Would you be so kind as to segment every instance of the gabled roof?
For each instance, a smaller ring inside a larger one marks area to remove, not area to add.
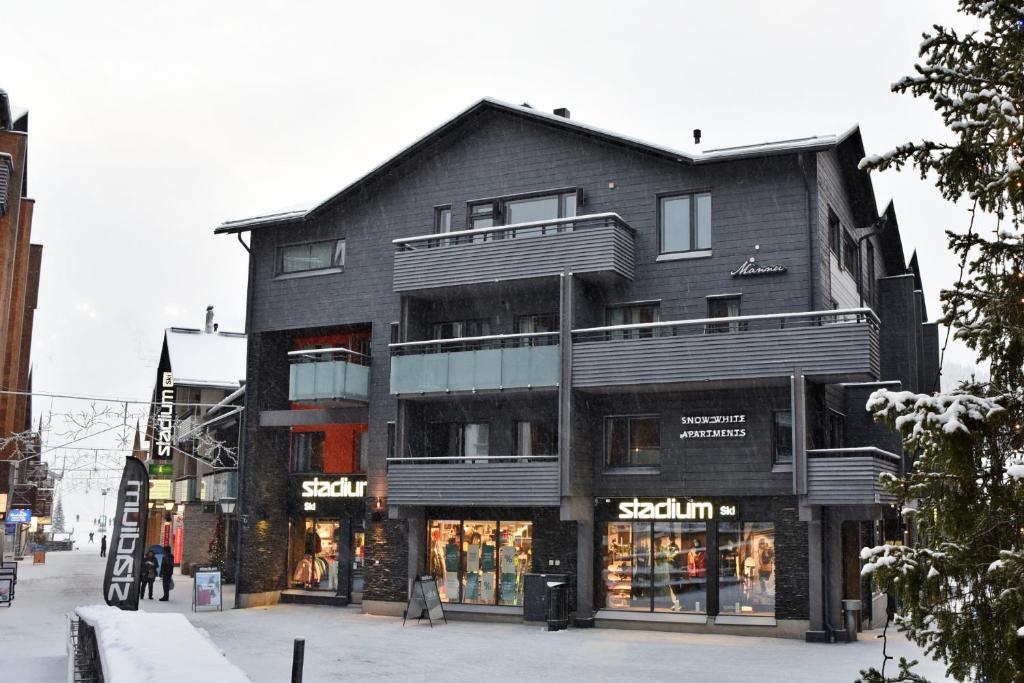
[[[709,150],[695,154],[651,143],[535,109],[526,105],[516,105],[490,98],[484,98],[450,119],[329,198],[303,209],[267,213],[242,219],[225,221],[213,231],[218,234],[243,232],[266,225],[277,225],[303,221],[315,215],[325,207],[350,194],[368,182],[384,175],[393,168],[422,149],[453,130],[478,113],[489,110],[502,112],[560,129],[586,135],[602,141],[640,151],[667,160],[687,165],[697,165],[742,159],[805,152],[814,152],[832,148],[854,135],[859,142],[859,129],[855,127],[841,136],[827,135]]]
[[[197,329],[173,327],[165,329],[164,343],[171,371],[176,385],[233,389],[240,386],[246,375],[246,338],[245,334],[219,331],[207,333]]]

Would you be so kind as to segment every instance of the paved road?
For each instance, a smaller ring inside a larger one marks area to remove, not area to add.
[[[854,681],[860,668],[881,663],[881,645],[868,633],[855,645],[814,645],[782,639],[677,634],[601,629],[547,633],[536,625],[455,623],[431,629],[425,624],[402,627],[401,620],[363,615],[357,609],[284,605],[268,608],[194,614],[190,612],[190,579],[176,576],[172,602],[142,601],[144,611],[182,611],[255,681],[289,681],[292,638],[306,637],[306,681],[374,680],[483,681],[670,680],[679,681],[816,683]],[[45,565],[32,566],[31,561],[22,562],[15,606],[0,613],[0,678],[7,682],[63,681],[65,669],[65,614],[78,605],[100,603],[103,562],[93,548],[74,552],[49,554]],[[892,654],[921,657],[915,648],[897,635],[889,641]],[[942,680],[942,667],[928,660],[919,671],[934,681]],[[159,647],[160,633],[138,634],[143,647]],[[230,586],[224,598],[230,606]]]

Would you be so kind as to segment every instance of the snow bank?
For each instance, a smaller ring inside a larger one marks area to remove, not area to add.
[[[105,680],[111,683],[136,683],[143,680],[149,683],[214,680],[220,683],[242,683],[250,680],[240,669],[228,661],[209,639],[200,634],[181,613],[165,613],[131,612],[104,605],[95,605],[75,608],[78,616],[95,629]]]

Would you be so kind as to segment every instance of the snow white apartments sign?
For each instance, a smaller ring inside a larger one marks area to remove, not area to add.
[[[681,416],[681,423],[683,430],[680,434],[680,439],[737,438],[746,437],[746,414],[741,414],[730,415]]]

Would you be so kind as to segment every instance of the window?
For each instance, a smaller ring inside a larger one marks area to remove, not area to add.
[[[356,457],[355,467],[355,471],[360,472],[367,472],[368,457],[369,437],[368,432],[362,431],[356,431],[353,436],[354,440],[353,449]]]
[[[579,190],[573,189],[556,192],[501,198],[470,204],[469,209],[469,225],[474,228],[483,228],[565,218],[576,216],[580,197]],[[552,231],[559,232],[572,229],[570,225],[540,226],[515,231],[514,234],[500,233],[488,237],[488,239],[502,239],[508,237],[525,237],[542,235]]]
[[[659,202],[658,222],[659,226],[659,253],[664,254],[711,249],[711,193],[698,193],[660,197]]]
[[[558,451],[557,428],[557,422],[552,420],[543,420],[541,421],[516,421],[515,426],[515,455],[522,456],[547,456],[556,455]]]
[[[435,219],[434,234],[444,234],[452,231],[452,211],[450,206],[444,206],[435,208]]]
[[[707,318],[725,318],[738,317],[740,313],[740,296],[730,296],[728,297],[712,297],[707,299],[708,313]],[[705,333],[720,333],[746,331],[748,323],[736,321],[728,323],[714,324],[705,325]]]
[[[532,523],[527,521],[457,520],[429,520],[427,524],[428,534],[428,571],[436,580],[442,602],[493,605],[521,606],[523,601],[524,575],[532,570]]]
[[[344,267],[346,254],[345,239],[314,242],[279,247],[277,253],[277,274],[286,274],[319,270],[331,268],[340,268]]]
[[[607,467],[658,466],[660,462],[660,416],[611,416],[605,418],[605,463]]]
[[[485,423],[433,423],[428,426],[426,450],[428,457],[457,460],[461,462],[487,462],[486,459],[476,460],[472,458],[489,455],[489,425]]]
[[[845,416],[839,412],[829,409],[826,415],[826,421],[825,448],[843,448],[844,440],[844,436]]]
[[[325,432],[293,432],[291,436],[292,466],[292,472],[324,472],[324,450]]]
[[[391,322],[389,332],[390,343],[400,343],[400,323],[396,322]]]
[[[777,411],[773,413],[773,465],[791,465],[793,461],[792,420],[791,411]]]
[[[386,457],[389,461],[398,456],[396,455],[397,437],[397,427],[396,422],[389,421],[387,424],[387,446]]]
[[[776,558],[774,524],[769,522],[745,522],[741,523],[718,523],[719,561],[719,613],[725,614],[773,615],[775,610],[775,599],[776,579],[775,562]]]
[[[606,326],[629,325],[655,323],[660,321],[660,303],[650,303],[648,304],[633,304],[610,307],[606,309]],[[610,335],[610,339],[625,339],[646,338],[654,335],[654,328],[623,330],[613,331]]]
[[[469,210],[469,227],[472,229],[492,227],[497,224],[497,208],[493,202],[488,202],[479,204],[470,205]]]
[[[706,524],[674,522],[609,522],[604,525],[601,549],[602,589],[602,606],[611,609],[645,611],[707,613]]]
[[[559,332],[559,317],[557,313],[551,313],[549,314],[533,314],[517,316],[515,323],[515,332],[519,334],[527,334],[551,332]]]
[[[867,262],[866,266],[865,299],[873,309],[875,306],[874,296],[876,275],[875,266],[875,253],[873,245],[869,239],[866,243],[866,258]]]
[[[841,236],[842,234],[840,220],[830,207],[829,209],[828,224],[828,235],[830,251],[835,255],[837,259],[841,259]]]
[[[466,337],[470,337],[487,336],[491,334],[491,323],[490,319],[468,319],[470,320],[452,321],[435,323],[431,326],[432,332],[432,339],[456,339]]]
[[[856,242],[853,239],[847,232],[843,232],[843,261],[842,265],[843,269],[852,274],[858,263],[858,254]]]

